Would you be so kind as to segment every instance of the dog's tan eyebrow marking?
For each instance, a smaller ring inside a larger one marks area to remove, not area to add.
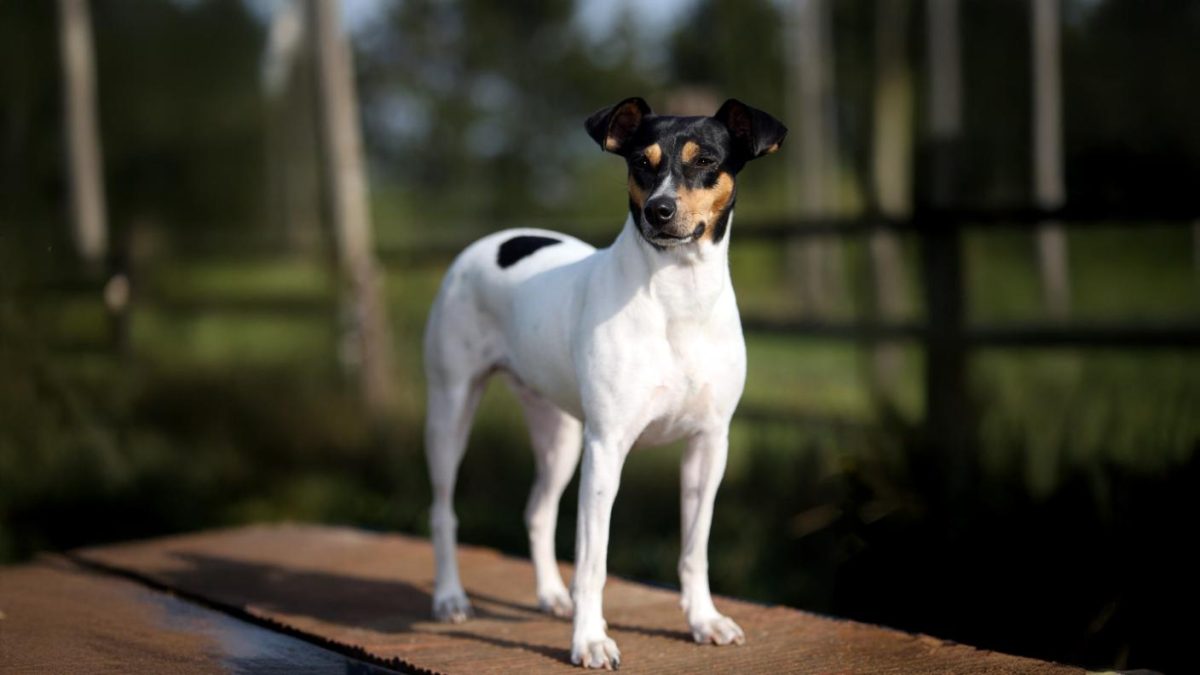
[[[647,147],[643,151],[643,155],[645,156],[651,167],[657,169],[660,164],[662,156],[662,150],[658,142]]]
[[[684,143],[681,152],[681,158],[685,163],[693,161],[699,154],[701,149],[696,142],[689,140]]]

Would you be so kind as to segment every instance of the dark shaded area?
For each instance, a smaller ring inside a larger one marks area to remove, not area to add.
[[[833,605],[841,613],[889,625],[902,624],[935,635],[949,635],[963,642],[1079,663],[1133,663],[1171,673],[1191,661],[1185,617],[1198,598],[1189,580],[1200,558],[1182,530],[1200,514],[1193,496],[1200,464],[1194,457],[1188,464],[1159,476],[1133,476],[1110,465],[1072,474],[1046,500],[1033,500],[991,480],[975,488],[975,501],[929,502],[927,517],[903,516],[870,524],[852,516],[847,523],[862,549],[836,571]],[[938,475],[937,465],[924,468],[923,475]]]
[[[1200,54],[1186,45],[1200,30],[1200,8],[1194,2],[1180,1],[1145,4],[1130,0],[1099,3],[1085,20],[1067,28],[1064,38],[1064,89],[1068,195],[1091,204],[1190,204],[1188,196],[1200,179],[1200,127],[1187,121],[1187,112],[1195,108],[1190,73],[1200,66]]]

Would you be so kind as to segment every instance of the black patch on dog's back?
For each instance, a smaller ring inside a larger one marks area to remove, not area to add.
[[[497,261],[500,268],[506,268],[544,247],[561,243],[561,240],[549,237],[532,235],[520,235],[512,238],[502,243],[498,250]]]

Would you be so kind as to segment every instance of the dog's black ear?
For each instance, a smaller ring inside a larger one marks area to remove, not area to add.
[[[604,150],[618,154],[622,154],[626,151],[628,143],[641,125],[644,119],[652,114],[649,106],[641,97],[630,97],[613,106],[602,109],[591,115],[584,124],[589,134]]]
[[[736,144],[745,154],[745,159],[749,160],[778,151],[783,142],[788,130],[782,123],[770,115],[743,103],[736,99],[728,99],[713,117],[728,128]]]

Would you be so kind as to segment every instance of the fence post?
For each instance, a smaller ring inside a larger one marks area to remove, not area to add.
[[[871,186],[874,205],[883,216],[896,222],[912,218],[913,106],[912,72],[908,57],[910,0],[892,0],[876,4],[874,112],[871,161],[872,175]],[[873,291],[869,310],[874,318],[889,321],[901,320],[909,316],[909,293],[904,272],[905,263],[900,237],[894,232],[879,227],[867,234],[869,281]],[[874,346],[871,365],[871,384],[874,396],[888,405],[895,406],[904,352],[900,345],[884,342]]]
[[[927,438],[947,477],[948,496],[953,500],[972,485],[973,449],[969,443],[970,415],[966,350],[964,331],[965,309],[959,224],[944,215],[953,202],[957,177],[958,146],[961,136],[961,79],[958,36],[958,0],[930,0],[928,4],[930,145],[929,149],[930,189],[927,197],[934,211],[921,218],[923,285],[927,314],[925,389]]]
[[[965,307],[961,255],[961,236],[958,224],[949,219],[935,215],[923,216],[921,238],[923,249],[923,288],[927,314],[925,381],[926,421],[930,437],[938,452],[952,455],[956,464],[967,451],[969,416],[965,338]],[[954,162],[952,145],[934,147],[931,159],[934,172],[950,172]]]
[[[787,153],[791,202],[788,209],[795,215],[823,218],[843,212],[837,180],[839,157],[836,121],[833,104],[834,82],[832,31],[832,3],[828,0],[796,0],[788,10],[787,30],[789,35],[787,59],[788,79],[786,88],[788,124],[794,128],[795,151]],[[839,238],[821,235],[786,242],[786,253],[789,269],[798,271],[796,282],[801,294],[803,310],[810,315],[826,317],[845,300],[843,254],[845,245]]]
[[[1033,125],[1033,156],[1034,194],[1038,207],[1044,209],[1060,209],[1065,201],[1063,154],[1060,23],[1060,0],[1032,0],[1031,29],[1032,33]],[[1053,319],[1065,320],[1070,310],[1069,262],[1067,234],[1060,223],[1044,222],[1038,228],[1035,235],[1037,260],[1046,308]]]

